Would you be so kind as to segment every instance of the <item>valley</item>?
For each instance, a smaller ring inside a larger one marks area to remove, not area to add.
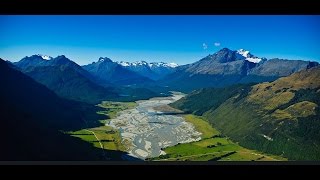
[[[136,158],[147,161],[240,161],[268,161],[287,160],[280,156],[267,155],[263,153],[241,147],[239,144],[222,135],[219,131],[212,127],[207,120],[202,117],[190,114],[186,114],[179,110],[171,107],[168,104],[175,102],[186,95],[178,92],[172,92],[172,96],[166,97],[157,97],[146,100],[142,100],[134,102],[117,102],[105,101],[97,106],[105,109],[97,113],[107,116],[107,120],[100,120],[106,125],[72,132],[69,132],[72,136],[77,137],[85,141],[90,143],[95,147],[103,149],[101,153],[108,159],[110,155],[106,154],[104,150],[115,150],[129,153],[122,155],[122,160],[132,160],[132,158]]]

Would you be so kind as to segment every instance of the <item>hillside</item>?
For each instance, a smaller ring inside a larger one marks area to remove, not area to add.
[[[320,126],[320,112],[319,108],[320,102],[320,67],[316,67],[309,69],[300,71],[289,76],[281,78],[275,81],[257,84],[252,86],[239,86],[235,88],[217,89],[205,89],[194,92],[171,105],[179,109],[201,115],[208,119],[211,123],[223,133],[239,143],[243,146],[265,152],[284,156],[292,160],[320,160],[320,138],[319,134]]]
[[[0,59],[0,80],[1,84],[0,93],[1,104],[0,105],[0,115],[1,129],[0,133],[3,138],[1,142],[0,155],[0,160],[27,160],[31,161],[38,160],[104,160],[100,149],[95,148],[91,145],[64,133],[66,131],[80,129],[84,127],[93,127],[99,125],[98,119],[101,118],[96,112],[99,108],[94,106],[83,103],[62,99],[43,85],[38,83],[31,78],[16,70],[10,67],[7,62]],[[109,155],[115,159],[120,159],[121,152],[114,152],[110,151]]]

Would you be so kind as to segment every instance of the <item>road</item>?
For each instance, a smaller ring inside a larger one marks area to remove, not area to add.
[[[100,140],[93,131],[92,131],[85,129],[85,131],[87,131],[93,134],[99,143],[101,148],[103,152],[103,156],[105,157],[105,154],[104,147]]]

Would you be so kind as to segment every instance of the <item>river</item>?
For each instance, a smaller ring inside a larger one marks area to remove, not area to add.
[[[184,94],[177,92],[173,92],[172,96],[168,97],[158,97],[145,100],[136,101],[137,105],[134,109],[130,109],[119,112],[117,117],[109,121],[106,125],[111,126],[119,130],[123,141],[125,140],[131,144],[128,150],[129,155],[136,157],[143,160],[149,157],[156,157],[166,153],[161,149],[169,146],[173,146],[179,143],[186,143],[200,140],[201,133],[197,132],[192,124],[185,121],[181,115],[175,114],[168,114],[156,109],[160,106],[164,106],[178,100],[184,96]]]

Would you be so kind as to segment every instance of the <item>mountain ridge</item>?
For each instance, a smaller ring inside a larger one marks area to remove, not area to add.
[[[147,77],[153,80],[157,80],[162,78],[167,75],[175,71],[175,68],[178,67],[178,64],[174,63],[156,62],[151,62],[149,63],[145,61],[142,61],[128,62],[121,61],[116,63],[120,64],[123,67],[130,70],[135,72],[145,77]]]

